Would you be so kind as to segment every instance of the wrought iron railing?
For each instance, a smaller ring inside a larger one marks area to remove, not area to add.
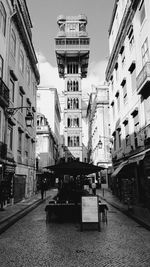
[[[150,82],[150,62],[147,62],[144,66],[141,71],[137,77],[137,90],[139,93],[147,80],[148,78]]]

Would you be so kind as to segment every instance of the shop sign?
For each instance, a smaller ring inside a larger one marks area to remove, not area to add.
[[[5,165],[4,172],[7,173],[15,173],[15,166],[11,165]]]

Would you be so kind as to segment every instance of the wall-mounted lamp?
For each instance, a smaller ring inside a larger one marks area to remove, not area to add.
[[[32,122],[34,118],[34,117],[31,111],[31,107],[16,107],[14,108],[6,108],[6,110],[5,110],[8,117],[14,116],[17,111],[21,109],[26,109],[27,111],[27,113],[25,117],[26,125],[27,127],[31,127],[32,126]]]
[[[103,141],[99,140],[98,145],[99,149],[103,148],[102,147],[102,142]]]
[[[99,136],[99,139],[98,146],[101,150],[103,144],[101,140],[101,139],[105,139],[109,141],[112,146],[113,142],[113,139],[109,137],[103,136]]]

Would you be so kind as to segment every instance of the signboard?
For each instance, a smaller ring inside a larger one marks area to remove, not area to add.
[[[7,165],[6,163],[4,172],[7,173],[13,173],[14,175],[15,171],[15,166],[13,165]]]
[[[82,205],[81,203],[82,207],[82,223],[99,223],[99,219],[98,204],[98,197],[96,196],[82,196]]]

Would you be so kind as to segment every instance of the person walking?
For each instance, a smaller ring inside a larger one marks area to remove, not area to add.
[[[92,189],[93,195],[96,195],[96,183],[94,181],[92,184]]]

